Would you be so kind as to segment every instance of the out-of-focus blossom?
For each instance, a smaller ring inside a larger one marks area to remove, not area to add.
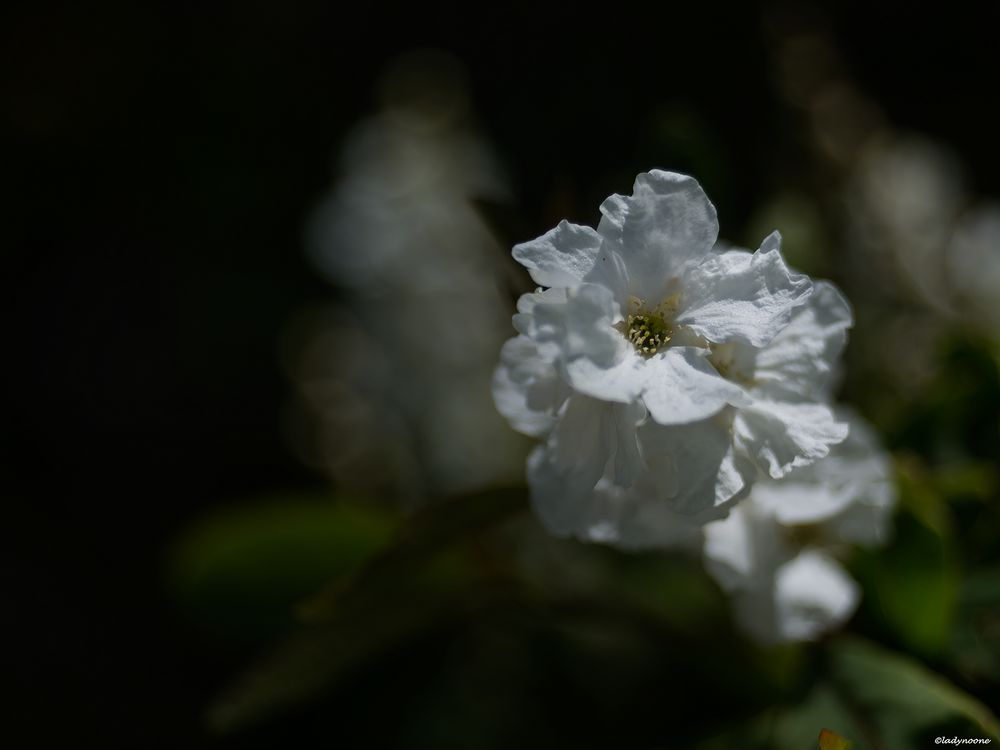
[[[815,304],[804,308],[814,288],[808,278],[791,272],[781,259],[778,234],[770,235],[757,252],[714,249],[718,232],[715,210],[694,179],[674,173],[655,171],[637,177],[632,197],[612,196],[601,207],[603,217],[597,231],[564,222],[539,239],[514,247],[514,255],[546,289],[522,296],[513,322],[520,335],[504,344],[493,387],[498,407],[516,429],[545,440],[529,457],[528,474],[535,510],[552,532],[631,547],[673,544],[685,523],[672,521],[677,516],[695,524],[721,517],[760,474],[775,478],[824,456],[847,432],[817,396],[813,379],[825,377],[842,345],[851,312],[833,287],[824,286]],[[827,324],[838,344],[827,349]]]
[[[966,200],[957,161],[947,151],[924,139],[912,137],[878,139],[862,152],[847,189],[848,229],[853,251],[869,260],[880,257],[893,265],[874,279],[861,262],[855,265],[861,283],[877,283],[888,275],[894,276],[907,286],[902,292],[943,313],[952,312],[951,300],[945,283],[945,251],[955,218]]]
[[[860,356],[868,363],[880,363],[880,370],[901,388],[912,391],[935,373],[941,341],[957,326],[994,338],[1000,336],[1000,208],[994,203],[974,201],[966,186],[958,160],[943,146],[915,136],[887,136],[872,142],[856,165],[847,184],[848,273],[850,283],[866,308],[870,322],[858,340]]]
[[[958,221],[948,246],[947,261],[948,277],[955,296],[955,304],[968,320],[978,321],[980,325],[988,327],[995,335],[1000,336],[1000,203],[981,204],[963,215]]]
[[[781,481],[762,481],[755,485],[749,496],[725,519],[708,524],[704,530],[704,558],[707,569],[733,598],[737,622],[755,638],[764,643],[810,640],[842,624],[855,612],[860,596],[859,588],[837,561],[837,554],[851,544],[870,546],[885,543],[895,498],[891,464],[870,427],[855,415],[843,414],[850,424],[850,437],[832,449],[829,456],[808,467],[798,468]]]
[[[344,291],[346,301],[334,327],[321,325],[298,352],[294,368],[301,390],[318,424],[319,460],[342,482],[417,498],[429,494],[447,494],[514,478],[523,459],[523,446],[506,428],[493,407],[489,391],[495,353],[505,336],[507,302],[497,280],[503,279],[503,251],[480,212],[476,201],[504,199],[504,182],[488,148],[467,123],[466,99],[453,63],[437,57],[407,61],[387,81],[389,96],[385,112],[358,127],[344,144],[342,177],[310,221],[309,250],[319,269]]]

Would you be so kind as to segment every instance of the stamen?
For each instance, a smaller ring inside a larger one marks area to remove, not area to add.
[[[627,315],[623,331],[639,352],[645,355],[653,355],[671,339],[671,331],[661,316],[645,313],[636,313]]]

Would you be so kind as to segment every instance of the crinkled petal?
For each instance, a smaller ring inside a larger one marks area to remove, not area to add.
[[[853,498],[850,492],[841,487],[807,481],[798,473],[809,471],[814,465],[792,470],[784,479],[776,481],[765,480],[756,484],[752,492],[754,502],[763,510],[773,515],[780,524],[792,526],[818,523],[833,517],[847,508]],[[830,459],[828,457],[819,460],[817,464]]]
[[[807,465],[827,455],[831,446],[843,440],[848,434],[847,423],[838,422],[830,408],[822,404],[805,403],[799,404],[773,401],[755,400],[751,405],[740,409],[733,421],[734,438],[737,447],[756,464],[763,474],[774,479],[782,478],[795,467]]]
[[[858,416],[844,409],[838,409],[836,416],[849,424],[850,433],[844,441],[832,447],[828,455],[810,465],[795,469],[780,481],[763,481],[756,484],[752,493],[753,504],[785,526],[827,523],[829,535],[836,541],[847,540],[871,544],[884,538],[889,513],[894,502],[891,464],[870,427]]]
[[[568,363],[581,357],[591,361],[597,366],[607,368],[619,363],[629,346],[627,340],[612,326],[620,316],[620,311],[608,288],[594,284],[582,284],[567,290],[564,302],[542,302],[535,304],[532,312],[533,322],[530,336],[540,343],[554,343],[559,347],[563,360]]]
[[[807,304],[798,310],[789,324],[757,355],[755,381],[762,392],[783,400],[812,400],[829,398],[837,373],[837,363],[846,343],[847,330],[854,322],[850,305],[835,286],[827,282],[817,282]]]
[[[614,249],[613,243],[608,242],[603,245],[592,269],[584,279],[584,282],[597,284],[608,288],[621,309],[626,309],[629,301],[631,282],[628,270],[620,253]]]
[[[668,281],[681,273],[686,266],[701,259],[713,246],[718,234],[718,223],[715,209],[695,179],[685,175],[657,170],[637,175],[631,196],[612,195],[601,205],[603,216],[598,228],[599,233],[616,244],[631,277],[631,293],[643,299],[659,301]]]
[[[892,462],[872,427],[858,415],[841,407],[836,414],[850,424],[850,434],[846,440],[832,449],[831,455],[816,464],[816,480],[840,489],[851,496],[851,503],[838,514],[824,523],[823,530],[835,540],[845,540],[868,546],[886,543],[891,530],[891,518],[897,500]]]
[[[519,336],[505,342],[501,350],[501,363],[495,371],[492,384],[492,392],[497,409],[510,423],[514,429],[527,435],[540,437],[548,433],[554,424],[560,407],[569,395],[569,388],[559,376],[554,363],[554,351],[545,352],[545,345],[540,345],[526,336]]]
[[[860,588],[833,558],[818,550],[807,549],[779,568],[775,576],[774,597],[778,630],[778,640],[785,641],[811,640],[844,623],[852,615],[860,600]]]
[[[511,371],[511,377],[518,382],[523,382],[552,377],[556,375],[556,369],[555,364],[559,355],[558,347],[550,343],[541,344],[526,335],[519,335],[506,341],[501,348],[500,363]]]
[[[528,476],[533,506],[547,528],[557,535],[582,535],[582,529],[600,522],[601,498],[595,496],[594,489],[606,472],[617,476],[626,487],[646,469],[636,444],[636,422],[644,417],[642,406],[610,404],[574,394],[567,402],[547,442],[532,453],[528,461]]]
[[[627,346],[616,363],[608,367],[601,366],[591,358],[579,358],[566,364],[567,377],[574,389],[596,398],[624,403],[629,403],[641,397],[652,418],[661,424],[680,424],[692,422],[711,416],[728,404],[748,402],[743,388],[720,377],[702,355],[704,351],[693,347],[671,347],[648,358],[638,355],[631,346]]]
[[[590,535],[596,541],[596,534],[603,534],[618,547],[630,550],[665,549],[688,549],[695,552],[700,546],[705,522],[676,512],[668,503],[658,499],[649,475],[645,475],[627,491],[604,480],[598,483],[595,493],[606,506],[614,507],[617,512],[613,518],[591,528]]]
[[[565,536],[575,533],[585,501],[602,475],[612,449],[611,434],[606,425],[605,405],[587,397],[573,396],[567,402],[547,442],[534,450],[528,459],[527,470],[533,507],[545,526],[555,535]]]
[[[689,271],[683,279],[683,294],[675,322],[686,326],[713,343],[720,343],[732,340],[742,341],[759,348],[769,343],[789,322],[795,309],[805,303],[813,288],[808,277],[790,271],[780,254],[780,236],[775,232],[767,238],[756,253],[734,250],[712,255]]]
[[[694,551],[699,550],[704,522],[675,512],[668,503],[658,500],[648,474],[641,474],[635,483],[627,487],[616,483],[610,466],[589,495],[579,500],[572,534],[584,541],[608,544],[628,550],[669,549],[687,549]]]
[[[747,396],[741,387],[722,378],[704,357],[704,350],[693,347],[671,347],[643,361],[642,385],[642,398],[653,419],[662,425],[690,423],[711,416],[728,404],[747,404]]]
[[[542,437],[550,431],[555,422],[555,414],[547,411],[531,409],[527,403],[527,384],[511,381],[509,369],[499,366],[494,373],[492,384],[492,392],[495,404],[500,414],[506,418],[514,430],[533,437]]]
[[[517,312],[512,319],[513,327],[520,333],[533,338],[538,338],[538,324],[534,317],[535,308],[542,303],[552,305],[565,304],[567,292],[566,288],[554,288],[522,294],[517,301]]]
[[[621,352],[620,360],[609,366],[602,366],[588,358],[578,358],[565,364],[564,368],[568,381],[575,390],[595,398],[622,403],[629,403],[639,398],[643,390],[643,370],[647,362],[629,347]]]
[[[756,473],[754,466],[743,457],[735,454],[732,436],[726,420],[720,417],[703,420],[689,424],[666,426],[648,423],[639,430],[640,442],[659,500],[668,505],[672,511],[689,517],[700,524],[718,518],[725,514],[725,509],[747,494]]]
[[[537,239],[513,246],[513,257],[528,269],[533,280],[540,285],[548,287],[567,287],[580,283],[593,267],[602,243],[602,237],[591,228],[562,221],[559,225]]]

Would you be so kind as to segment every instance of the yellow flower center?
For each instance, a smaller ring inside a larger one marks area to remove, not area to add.
[[[649,313],[639,312],[634,314],[629,314],[624,322],[624,332],[629,341],[634,345],[639,352],[645,355],[651,355],[655,353],[671,339],[671,330],[662,317]]]

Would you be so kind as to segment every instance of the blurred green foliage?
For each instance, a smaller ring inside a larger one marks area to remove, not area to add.
[[[170,551],[168,580],[180,605],[195,619],[225,632],[249,635],[274,632],[293,622],[292,609],[298,599],[311,593],[327,581],[355,569],[388,543],[398,524],[398,518],[371,506],[323,495],[312,496],[291,494],[246,501],[244,505],[216,511],[187,530]]]

